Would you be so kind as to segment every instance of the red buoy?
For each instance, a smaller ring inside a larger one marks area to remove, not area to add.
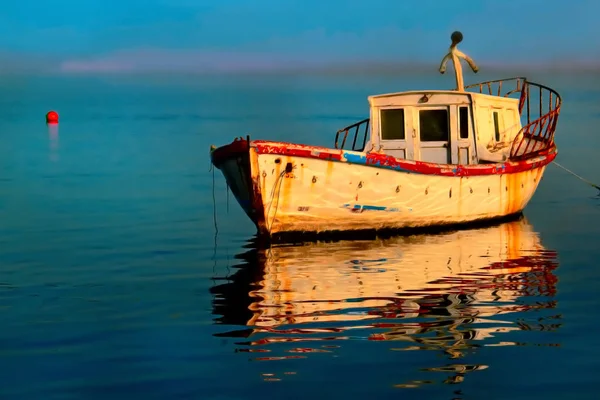
[[[59,116],[57,112],[53,111],[49,111],[46,115],[46,123],[49,124],[58,124],[59,120]]]

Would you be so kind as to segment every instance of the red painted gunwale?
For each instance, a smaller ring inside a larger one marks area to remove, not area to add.
[[[326,160],[349,163],[377,168],[388,169],[406,173],[455,177],[497,175],[517,173],[542,167],[553,161],[557,155],[557,150],[555,145],[531,157],[516,161],[509,161],[501,163],[470,165],[457,165],[439,164],[405,160],[378,153],[361,153],[315,146],[283,142],[277,142],[262,140],[253,140],[249,142],[245,139],[238,138],[231,143],[220,147],[214,150],[211,155],[213,164],[218,167],[225,160],[249,151],[250,147],[255,148],[257,154],[271,154],[304,158]],[[355,159],[361,158],[360,162],[346,160],[348,156]]]

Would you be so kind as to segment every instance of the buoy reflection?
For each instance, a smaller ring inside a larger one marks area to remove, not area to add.
[[[49,156],[50,160],[55,162],[59,160],[59,129],[58,124],[47,124],[48,129],[49,151]]]

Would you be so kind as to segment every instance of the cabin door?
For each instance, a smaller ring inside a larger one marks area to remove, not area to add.
[[[412,146],[413,140],[412,136],[407,134],[407,114],[410,119],[410,111],[403,108],[394,107],[396,108],[382,108],[379,115],[380,125],[379,129],[380,133],[379,143],[381,151],[388,155],[398,158],[411,160],[415,158]]]
[[[448,106],[442,106],[438,107],[418,108],[418,134],[419,140],[420,160],[431,163],[448,164],[452,163],[450,140],[450,111]]]
[[[451,118],[451,120],[456,120],[456,124],[452,123],[453,127],[457,131],[452,135],[453,141],[451,146],[452,148],[452,164],[466,165],[476,163],[475,158],[474,146],[473,123],[469,105],[467,103],[462,105],[454,106],[452,111],[456,117]]]

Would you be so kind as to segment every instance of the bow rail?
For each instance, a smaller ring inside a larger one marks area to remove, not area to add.
[[[517,94],[519,101],[519,111],[522,123],[522,127],[511,144],[510,160],[517,160],[532,157],[554,146],[554,136],[562,103],[562,99],[558,92],[544,85],[529,81],[524,77],[511,78],[495,80],[472,84],[465,87],[465,90],[470,89],[475,92],[498,96],[509,97]]]

